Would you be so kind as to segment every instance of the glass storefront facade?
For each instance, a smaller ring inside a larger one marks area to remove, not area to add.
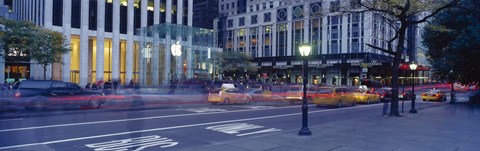
[[[223,50],[217,47],[217,32],[213,30],[175,24],[165,23],[142,28],[137,31],[140,33],[139,72],[139,84],[146,86],[151,86],[167,84],[173,81],[182,81],[194,79],[206,80],[221,79],[220,68],[220,54]]]

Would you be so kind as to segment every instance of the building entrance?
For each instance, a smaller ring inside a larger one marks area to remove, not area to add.
[[[5,67],[5,80],[9,83],[13,83],[13,82],[22,80],[29,79],[30,75],[30,64],[12,65],[8,65],[8,63]]]

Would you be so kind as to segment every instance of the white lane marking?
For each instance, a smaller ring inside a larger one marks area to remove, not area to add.
[[[93,149],[96,151],[127,151],[131,149],[135,149],[132,151],[139,151],[149,147],[158,146],[161,148],[166,148],[175,146],[179,144],[179,142],[174,141],[174,140],[156,135],[151,135],[153,136],[148,136],[118,140],[111,141],[91,144],[86,144],[85,146]]]
[[[48,128],[62,127],[73,126],[83,125],[98,124],[110,123],[121,122],[135,121],[142,120],[159,119],[163,118],[180,117],[188,116],[203,115],[215,114],[224,113],[230,113],[243,112],[254,111],[269,110],[274,109],[295,108],[299,108],[299,106],[288,106],[286,107],[280,107],[268,109],[256,109],[240,110],[232,111],[218,112],[202,113],[182,114],[175,115],[157,116],[150,117],[136,118],[127,119],[113,120],[104,121],[86,122],[77,123],[63,124],[52,125],[42,126],[28,127],[20,128],[8,129],[0,130],[0,132],[7,132],[25,130],[39,129]]]
[[[14,119],[8,119],[0,120],[0,122],[13,121],[23,120],[23,118],[16,118]]]
[[[212,108],[189,108],[187,109],[176,109],[178,110],[182,110],[191,112],[200,113],[215,112],[223,112],[228,111],[224,109]]]
[[[258,130],[259,129],[264,128],[264,126],[251,124],[245,123],[233,123],[229,124],[220,125],[212,126],[208,127],[205,129],[215,131],[228,134],[236,134],[236,136],[244,136],[256,134],[272,132],[279,131],[281,131],[281,129],[272,128],[268,129]],[[253,130],[256,129],[259,131],[250,131]]]
[[[281,129],[271,128],[269,129],[268,129],[257,131],[246,133],[236,135],[239,136],[244,136],[258,134],[263,133],[267,133],[272,132],[281,131]]]
[[[255,109],[264,109],[275,108],[272,106],[233,106],[236,107],[244,108]]]
[[[36,143],[25,144],[9,146],[0,147],[0,151],[1,150],[24,147],[38,145],[46,145],[60,143],[76,141],[83,140],[98,138],[108,137],[115,136],[131,134],[136,133],[141,133],[157,131],[176,129],[182,128],[186,128],[200,126],[204,126],[208,125],[219,124],[235,122],[240,122],[258,120],[277,118],[291,116],[295,116],[303,114],[301,113],[291,113],[289,114],[278,115],[250,118],[242,119],[230,120],[213,122],[203,123],[184,125],[168,127],[159,128],[153,129],[149,129],[133,131],[116,133],[107,134],[90,136],[86,137],[82,137],[67,139],[52,141]],[[374,105],[370,105],[360,106],[347,108],[331,109],[327,110],[311,111],[307,113],[311,114],[314,113],[329,112],[334,111],[351,109],[362,108],[381,105],[382,104],[378,104]]]

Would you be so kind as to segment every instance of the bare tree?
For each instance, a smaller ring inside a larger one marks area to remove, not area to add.
[[[399,68],[401,60],[401,56],[405,46],[406,32],[408,27],[414,25],[426,22],[444,9],[457,6],[461,0],[350,0],[349,3],[357,3],[350,6],[360,6],[362,11],[372,12],[382,14],[384,20],[395,32],[393,36],[389,39],[384,39],[387,44],[387,49],[370,44],[367,44],[368,46],[393,56],[392,77],[391,88],[392,86],[392,99],[390,116],[400,116],[398,109],[398,85]]]

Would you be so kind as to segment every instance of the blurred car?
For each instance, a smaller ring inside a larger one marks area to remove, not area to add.
[[[430,89],[430,90],[422,94],[422,100],[425,101],[446,101],[447,97],[445,93],[445,92],[442,91],[437,89]]]
[[[328,105],[333,105],[339,108],[347,104],[352,106],[356,106],[357,101],[356,97],[352,91],[345,87],[320,87],[315,94],[314,100],[313,101],[317,106]]]
[[[216,89],[210,92],[209,93],[208,98],[208,102],[215,104],[221,103],[225,104],[242,103],[249,104],[251,103],[251,99],[250,95],[244,92],[237,88],[219,88],[221,89]]]
[[[246,93],[251,97],[252,101],[258,101],[271,100],[272,98],[272,92],[268,90],[262,89],[253,89]]]
[[[405,100],[411,100],[416,98],[416,95],[413,94],[411,90],[407,90],[404,92],[398,92],[402,94],[402,98],[400,99]]]
[[[287,92],[286,98],[290,103],[291,104],[298,103],[303,101],[303,86],[299,85],[295,85],[290,87]],[[319,87],[311,86],[307,86],[307,93],[306,95],[308,104],[309,103],[313,103],[313,99],[318,88]]]
[[[88,108],[98,108],[105,103],[105,100],[102,93],[98,92],[90,91],[85,90],[76,84],[72,83],[50,80],[29,80],[27,81],[22,81],[15,93],[14,97],[11,101],[11,104],[24,107],[28,110],[42,110],[47,107],[54,106],[80,106]]]
[[[472,103],[480,103],[480,90],[478,90],[474,92],[469,95],[469,102]]]
[[[392,88],[387,87],[383,87],[385,88],[375,89],[372,93],[378,94],[380,99],[380,102],[391,102],[392,98]],[[399,90],[398,94],[398,98],[401,99],[403,98],[403,92],[402,94]]]
[[[360,103],[364,103],[369,104],[374,102],[376,103],[380,102],[380,98],[378,94],[372,92],[364,89],[355,89],[353,92],[353,93],[355,97],[357,102]]]

